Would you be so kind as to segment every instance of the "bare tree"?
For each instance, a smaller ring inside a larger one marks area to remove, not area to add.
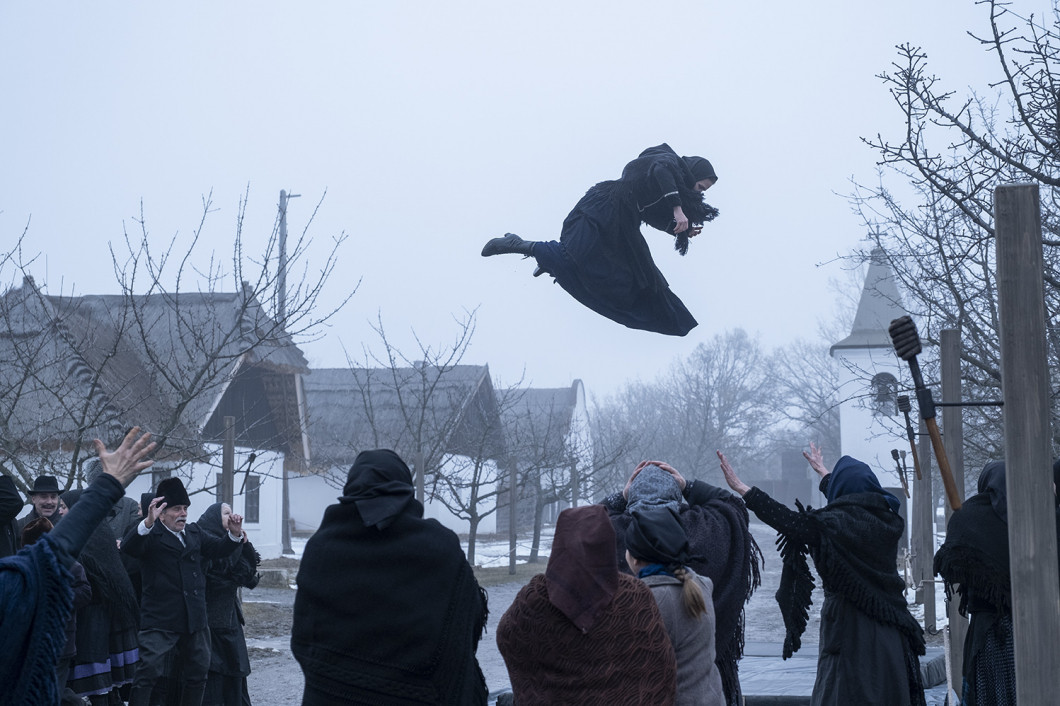
[[[993,189],[1004,182],[1031,181],[1041,185],[1047,317],[1052,321],[1060,311],[1060,281],[1055,274],[1060,263],[1060,230],[1058,136],[1060,97],[1056,89],[1060,75],[1060,31],[1056,3],[1047,21],[1019,16],[1010,4],[993,0],[981,3],[988,14],[985,33],[969,35],[996,58],[996,74],[968,95],[961,98],[930,71],[925,49],[902,44],[892,71],[881,76],[901,115],[900,136],[891,140],[880,135],[864,141],[882,156],[879,184],[856,186],[851,198],[878,243],[889,252],[894,269],[911,297],[910,307],[926,345],[937,344],[941,328],[959,328],[963,340],[962,364],[966,399],[977,401],[998,399],[1000,386],[993,205]],[[1002,444],[998,410],[988,407],[965,409],[966,461],[973,464],[998,455]],[[1049,354],[1054,366],[1060,362],[1060,329],[1049,330]]]
[[[302,433],[296,374],[307,367],[295,340],[311,340],[354,292],[346,293],[335,307],[319,312],[320,297],[334,268],[344,235],[336,237],[323,263],[306,263],[311,217],[290,252],[289,262],[302,271],[287,299],[286,315],[279,316],[274,306],[280,277],[276,267],[277,231],[276,226],[259,256],[251,258],[244,254],[243,224],[247,207],[247,195],[240,200],[231,257],[226,261],[209,252],[203,266],[199,251],[213,206],[209,196],[203,199],[202,216],[186,249],[179,247],[175,236],[162,250],[154,249],[142,208],[135,235],[126,230],[120,250],[111,245],[118,295],[50,294],[29,275],[29,262],[9,252],[2,258],[12,274],[23,275],[22,287],[8,289],[0,300],[0,342],[4,361],[0,368],[0,442],[23,487],[40,472],[56,473],[71,485],[93,437],[112,439],[134,423],[146,427],[160,440],[159,464],[185,476],[193,463],[220,464],[208,446],[224,436],[218,412],[237,417],[238,444],[280,451],[300,458]]]

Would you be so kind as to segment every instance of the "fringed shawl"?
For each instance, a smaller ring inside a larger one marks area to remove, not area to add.
[[[19,551],[16,555],[0,559],[0,683],[0,704],[54,704],[59,702],[55,668],[66,639],[65,626],[73,607],[72,575],[59,562],[52,544],[52,538],[45,534],[37,542]]]
[[[872,619],[882,624],[894,626],[904,634],[917,656],[925,653],[923,630],[908,611],[904,593],[904,583],[896,570],[896,551],[905,524],[900,516],[893,512],[883,496],[872,493],[855,493],[837,498],[822,509],[812,510],[797,506],[810,534],[815,530],[820,542],[809,547],[791,533],[778,540],[784,565],[777,597],[788,631],[785,640],[785,659],[798,648],[810,602],[813,581],[805,561],[806,553],[811,554],[825,590],[838,594]]]
[[[949,522],[945,541],[934,557],[934,574],[942,576],[949,596],[956,590],[960,595],[959,610],[961,615],[967,616],[970,596],[986,603],[995,611],[1011,612],[1011,587],[1007,525],[992,508],[990,496],[983,494],[977,494],[965,502],[959,511],[954,512]]]

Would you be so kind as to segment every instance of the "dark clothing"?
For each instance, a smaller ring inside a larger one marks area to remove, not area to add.
[[[239,588],[254,589],[260,577],[256,571],[261,559],[250,542],[245,542],[240,550],[227,557],[209,560],[205,565],[207,614],[211,643],[211,658],[203,706],[250,706],[247,678],[251,670],[243,627],[245,623],[238,593]],[[221,503],[214,503],[195,523],[206,533],[223,536],[224,532],[221,521]]]
[[[55,671],[63,645],[64,627],[72,609],[73,597],[69,568],[91,533],[124,490],[119,482],[109,475],[103,475],[88,488],[78,506],[71,509],[62,522],[32,545],[21,550],[14,556],[0,559],[0,703],[20,704],[25,703],[53,704],[59,701]]]
[[[141,625],[143,629],[167,630],[180,633],[194,632],[207,627],[206,604],[205,600],[206,582],[202,560],[228,556],[237,550],[241,544],[226,536],[208,536],[194,523],[187,523],[184,530],[186,546],[164,526],[159,518],[153,525],[147,535],[140,535],[136,524],[126,535],[122,543],[121,551],[140,559],[142,576]]]
[[[423,506],[411,497],[411,473],[395,453],[381,450],[361,453],[350,472],[350,481],[356,481],[361,471],[385,470],[388,477],[377,484],[379,492],[350,482],[339,503],[326,509],[318,531],[308,540],[298,572],[291,645],[305,675],[304,705],[366,703],[388,706],[418,704],[486,705],[488,693],[475,653],[488,614],[485,594],[478,585],[456,535],[435,520],[422,518]]]
[[[738,663],[744,648],[744,606],[760,582],[761,553],[748,528],[749,516],[743,501],[728,491],[696,479],[686,484],[685,497],[687,503],[679,507],[679,519],[688,540],[692,556],[687,565],[699,575],[709,578],[713,585],[713,600],[715,623],[715,662],[721,676],[727,704],[734,705],[742,703]],[[632,519],[627,509],[626,500],[621,493],[616,493],[603,500],[616,534],[616,551],[620,570],[632,574],[625,560],[625,536]]]
[[[1000,462],[990,462],[984,468],[979,479],[978,493],[964,502],[961,508],[952,514],[947,527],[946,539],[934,557],[934,571],[944,579],[947,594],[959,593],[959,613],[970,618],[964,645],[962,703],[971,706],[996,706],[1015,703],[1015,672],[1013,647],[1010,567],[1004,465]]]
[[[781,584],[776,596],[786,625],[784,659],[800,648],[814,584],[806,559],[807,552],[812,556],[826,593],[821,615],[818,667],[811,704],[834,706],[858,703],[922,706],[925,702],[918,657],[925,652],[922,628],[909,613],[904,594],[904,582],[897,573],[897,550],[905,524],[881,492],[858,492],[837,496],[823,508],[790,510],[756,487],[743,495],[748,508],[779,533],[778,544],[783,562]],[[822,479],[821,492],[829,497],[828,486],[833,474]]]
[[[73,592],[73,609],[66,625],[65,636],[65,645],[60,657],[68,659],[76,655],[77,611],[90,603],[93,596],[92,586],[83,567],[79,562],[75,561],[69,568],[73,579],[71,585]]]
[[[673,207],[681,204],[690,223],[701,224],[714,218],[718,211],[702,202],[702,195],[692,189],[696,180],[683,159],[664,144],[646,150],[623,170],[622,179],[600,183],[590,189],[564,220],[560,240],[534,243],[533,253],[541,269],[554,277],[557,283],[582,304],[602,315],[628,327],[670,335],[684,336],[698,324],[681,300],[670,290],[665,278],[656,266],[640,229],[641,220],[656,228],[672,234]]]
[[[68,684],[75,693],[81,695],[102,695],[131,681],[138,658],[136,635],[139,622],[139,609],[135,592],[122,563],[114,535],[106,519],[97,526],[78,556],[92,585],[92,600],[78,610],[78,629],[76,639],[76,656],[72,662]],[[84,491],[70,490],[62,494],[62,499],[70,509],[79,504]]]
[[[20,548],[20,530],[16,518],[23,507],[24,503],[11,477],[0,473],[0,558],[12,555]]]

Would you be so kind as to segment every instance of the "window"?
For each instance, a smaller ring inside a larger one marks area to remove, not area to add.
[[[897,403],[897,396],[898,384],[896,378],[888,373],[879,373],[873,377],[871,382],[874,416],[894,416],[898,414]]]
[[[246,477],[245,502],[244,521],[248,523],[260,523],[260,476],[255,474],[248,474]]]

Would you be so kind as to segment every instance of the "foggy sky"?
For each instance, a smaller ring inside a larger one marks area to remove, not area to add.
[[[839,258],[862,246],[865,233],[846,200],[851,178],[873,183],[877,156],[858,139],[863,136],[901,137],[901,117],[876,74],[890,70],[899,42],[925,46],[931,69],[960,96],[992,76],[993,62],[965,31],[986,28],[986,8],[967,2],[812,3],[620,2],[423,2],[179,3],[0,3],[0,243],[9,245],[27,228],[27,248],[41,254],[31,273],[52,292],[116,292],[108,245],[137,230],[141,203],[153,242],[187,242],[199,222],[204,194],[213,193],[202,255],[229,256],[240,196],[249,188],[245,239],[248,253],[260,249],[272,228],[280,188],[303,195],[288,207],[291,233],[300,233],[321,195],[327,194],[311,230],[316,258],[340,232],[349,235],[323,304],[340,300],[358,279],[362,287],[319,340],[303,346],[313,367],[336,367],[377,341],[367,322],[381,315],[390,335],[413,356],[412,330],[426,343],[445,346],[456,334],[453,318],[477,307],[477,329],[465,363],[488,364],[497,380],[541,386],[563,386],[581,377],[590,395],[608,394],[629,379],[652,379],[678,357],[729,328],[742,327],[770,347],[815,334],[817,323],[834,317],[837,304],[828,280],[847,278]],[[530,239],[556,239],[564,216],[591,184],[615,177],[641,149],[660,143],[711,159],[720,178],[706,199],[722,211],[681,259],[668,236],[643,228],[659,266],[701,325],[683,339],[629,330],[582,307],[517,256],[479,257],[484,241],[510,230]],[[1046,4],[1017,2],[1026,14]]]

